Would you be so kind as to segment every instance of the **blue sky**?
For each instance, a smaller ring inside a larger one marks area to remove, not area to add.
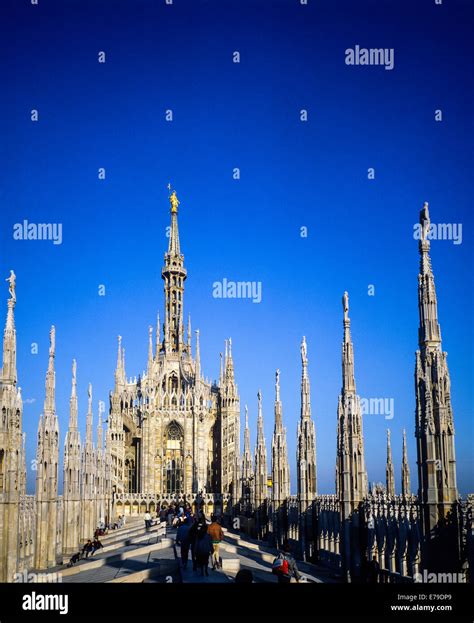
[[[299,412],[301,336],[307,336],[313,415],[316,423],[319,491],[334,491],[337,398],[341,387],[342,292],[349,290],[357,386],[360,396],[394,398],[396,414],[390,422],[379,416],[364,417],[368,481],[385,481],[385,428],[391,427],[397,487],[399,491],[402,429],[406,427],[413,489],[416,485],[414,366],[418,323],[417,298],[418,252],[412,229],[424,201],[428,199],[433,223],[463,223],[462,245],[445,240],[431,243],[444,349],[449,352],[460,492],[474,491],[472,408],[472,216],[469,178],[472,171],[472,105],[468,2],[396,1],[286,1],[143,1],[40,0],[38,6],[10,1],[2,5],[1,70],[0,130],[1,268],[6,278],[12,267],[17,275],[18,372],[24,398],[34,400],[23,408],[29,460],[34,457],[37,422],[43,403],[49,327],[55,323],[57,344],[57,405],[62,437],[68,423],[71,358],[77,358],[80,420],[84,431],[88,381],[93,384],[96,424],[98,399],[106,400],[113,383],[117,333],[123,336],[129,375],[139,374],[146,365],[148,326],[163,307],[162,264],[169,218],[166,186],[170,180],[178,192],[181,246],[188,271],[184,312],[191,312],[193,328],[200,328],[203,373],[216,379],[224,339],[232,335],[236,374],[243,405],[248,403],[253,445],[256,437],[256,393],[261,387],[268,449],[273,425],[274,373],[280,367],[284,422],[287,428],[293,493],[295,489],[296,428]],[[212,283],[221,279],[261,281],[263,302],[212,298]],[[394,69],[344,65],[345,50],[354,46],[394,48]],[[63,243],[12,240],[13,225],[24,220],[63,224]],[[5,316],[8,291],[5,283],[1,297]],[[39,110],[39,121],[31,122],[31,109]],[[106,180],[97,179],[100,166],[106,169]],[[106,286],[106,297],[97,296],[100,283]],[[308,110],[308,121],[300,121],[300,109]],[[443,121],[435,122],[436,109],[442,109]],[[173,122],[164,119],[167,109],[173,110]],[[106,53],[106,63],[98,63],[98,52]],[[368,180],[368,167],[375,168],[375,179]],[[33,342],[39,344],[39,354],[30,354]],[[240,63],[231,62],[235,51],[240,51]],[[233,179],[233,168],[240,168],[240,180]],[[375,286],[375,296],[368,296],[369,283]],[[308,237],[300,237],[300,227],[307,227]]]

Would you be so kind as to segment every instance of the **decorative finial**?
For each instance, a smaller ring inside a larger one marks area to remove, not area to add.
[[[344,320],[348,320],[349,302],[349,296],[347,291],[345,291],[342,300],[344,315]]]
[[[75,384],[76,380],[76,372],[77,368],[76,361],[77,360],[73,359],[72,364],[72,373],[73,381]]]
[[[49,353],[50,357],[55,355],[55,327],[56,326],[52,325],[50,331],[50,348]]]
[[[428,202],[425,201],[423,208],[420,213],[420,224],[422,228],[422,235],[421,240],[427,240],[427,236],[429,232],[430,227],[430,223],[429,208]]]
[[[9,291],[11,299],[15,304],[16,301],[16,294],[15,290],[16,284],[16,276],[13,270],[10,270],[10,276],[5,280],[9,282]]]
[[[307,347],[306,340],[305,336],[303,336],[301,344],[301,349],[300,347],[301,352],[301,356],[303,364],[304,366],[307,362]]]

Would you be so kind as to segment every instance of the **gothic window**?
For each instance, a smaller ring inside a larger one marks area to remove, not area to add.
[[[169,391],[170,393],[175,392],[177,392],[178,388],[178,380],[176,376],[175,375],[171,375],[169,381]]]
[[[182,474],[181,461],[176,459],[171,459],[167,462],[166,479],[166,491],[170,494],[181,493],[183,490]]]
[[[181,428],[179,426],[176,422],[172,422],[169,426],[168,429],[167,440],[173,442],[177,441],[180,443],[182,436]]]
[[[166,493],[170,494],[183,493],[184,489],[183,464],[183,446],[184,438],[183,431],[179,424],[173,421],[167,428],[165,441],[166,445],[166,461],[164,461],[164,465],[166,488]]]
[[[125,464],[126,475],[128,490],[129,494],[133,492],[133,486],[135,478],[135,463],[133,459],[126,459]]]

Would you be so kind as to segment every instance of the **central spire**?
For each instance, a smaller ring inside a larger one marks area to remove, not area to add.
[[[420,213],[421,236],[419,241],[420,263],[420,271],[418,277],[418,292],[420,325],[419,330],[419,347],[422,352],[439,349],[441,344],[441,333],[438,318],[436,291],[429,252],[430,250],[430,242],[428,238],[431,224],[429,213],[428,204],[426,201]]]
[[[165,263],[162,269],[162,277],[165,283],[164,287],[165,295],[165,330],[163,340],[163,351],[168,352],[176,352],[180,353],[187,348],[184,339],[184,324],[183,320],[184,312],[183,298],[184,294],[184,282],[188,274],[184,266],[184,257],[180,251],[177,215],[179,202],[174,189],[169,196],[171,221],[168,250],[164,257]],[[168,185],[169,190],[172,186]]]
[[[179,238],[178,223],[177,218],[179,201],[175,192],[174,189],[169,198],[170,202],[171,224],[170,237],[169,242],[168,253],[175,255],[180,255],[180,247]]]

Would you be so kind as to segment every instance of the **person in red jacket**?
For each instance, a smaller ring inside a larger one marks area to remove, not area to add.
[[[301,574],[300,574],[295,561],[290,552],[291,551],[288,540],[285,540],[282,546],[279,556],[285,560],[287,564],[285,565],[288,569],[287,573],[278,574],[278,583],[290,583],[293,576],[298,583],[301,578]]]

